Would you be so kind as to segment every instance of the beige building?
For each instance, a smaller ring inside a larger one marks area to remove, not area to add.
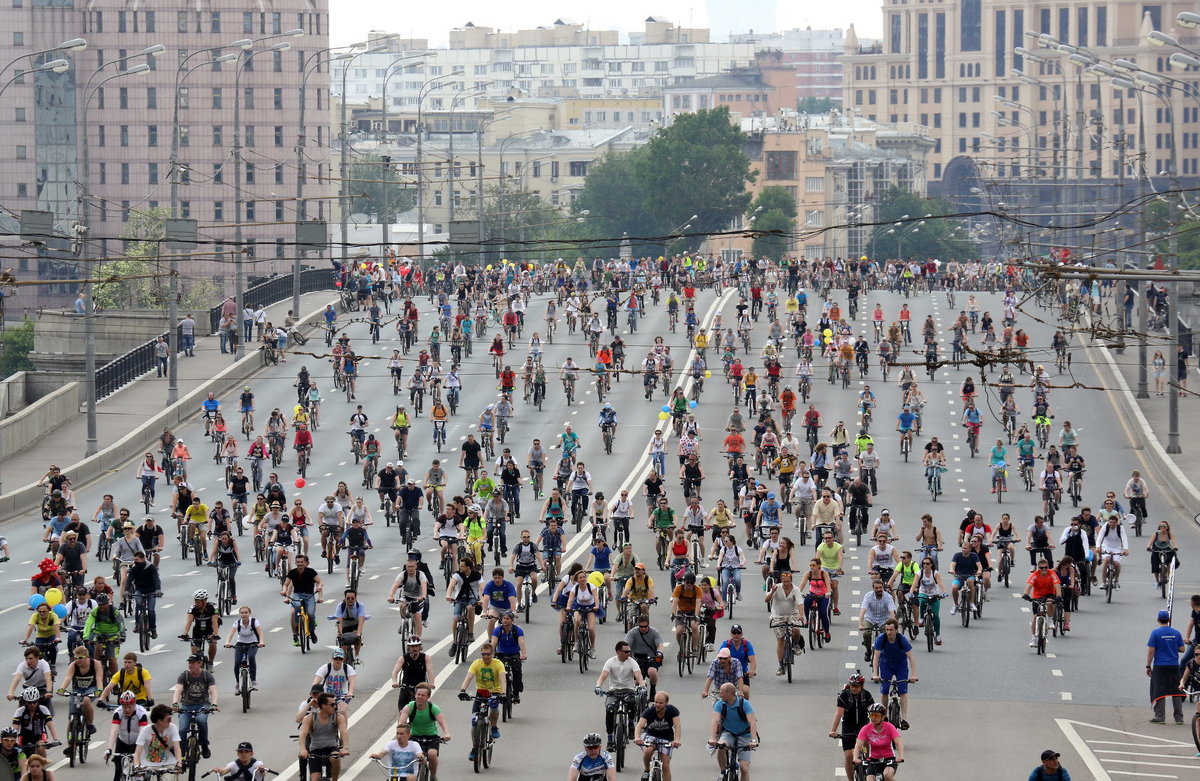
[[[14,263],[18,276],[79,277],[77,267],[54,260],[74,261],[66,237],[82,218],[80,182],[90,182],[89,221],[82,257],[97,258],[118,253],[123,225],[131,210],[171,205],[171,151],[177,74],[184,57],[191,72],[179,93],[180,177],[177,214],[198,220],[202,254],[228,257],[233,242],[237,195],[232,162],[234,105],[241,103],[244,240],[256,244],[251,274],[291,269],[293,229],[278,225],[296,220],[297,165],[295,147],[300,134],[301,82],[315,52],[328,48],[328,6],[326,0],[281,0],[249,5],[231,0],[96,0],[74,4],[15,0],[0,7],[0,62],[16,61],[0,78],[0,85],[46,60],[65,57],[73,64],[67,73],[34,72],[15,79],[0,96],[0,199],[8,216],[29,208],[50,211],[61,240],[50,240],[41,255]],[[307,78],[309,180],[305,185],[310,217],[328,214],[329,143],[327,67],[322,67]],[[226,263],[199,261],[184,264],[183,274],[205,276],[225,286],[231,277]],[[235,62],[200,65],[220,55],[244,50],[231,44],[244,39],[254,40],[235,95]],[[38,288],[41,303],[69,302],[77,291],[74,285]],[[61,51],[54,47],[74,37],[87,40],[81,51]],[[121,77],[123,71],[147,63],[149,71]],[[0,230],[12,230],[12,218],[0,217]],[[87,171],[82,168],[84,144],[91,160]],[[268,47],[285,41],[291,48],[275,52]],[[151,47],[161,50],[157,56],[142,54]]]
[[[1148,172],[1166,187],[1172,147],[1177,151],[1179,172],[1186,182],[1195,182],[1200,158],[1200,113],[1192,99],[1176,92],[1164,93],[1180,123],[1173,136],[1169,111],[1153,93],[1143,94],[1144,114],[1140,116],[1137,92],[1115,87],[1102,68],[1121,57],[1164,79],[1179,79],[1195,91],[1195,74],[1169,61],[1174,48],[1153,46],[1146,37],[1153,30],[1165,31],[1190,48],[1200,44],[1196,31],[1176,26],[1177,13],[1196,10],[1193,2],[1172,1],[1151,4],[1126,0],[1073,0],[1051,3],[1029,0],[887,0],[882,8],[884,36],[878,45],[860,46],[852,28],[847,34],[844,61],[844,103],[867,119],[897,123],[912,122],[928,127],[935,144],[930,157],[930,190],[968,201],[977,185],[996,182],[1016,197],[1076,214],[1110,210],[1121,197],[1115,186],[1136,177],[1139,145],[1145,144]],[[1038,60],[1014,51],[1017,46],[1030,50]],[[1097,61],[1102,69],[1085,67]]]
[[[928,158],[934,144],[927,129],[910,123],[891,124],[844,117],[838,113],[807,115],[791,112],[740,121],[747,140],[746,150],[758,175],[747,189],[756,197],[765,187],[784,187],[796,200],[796,239],[790,251],[808,258],[856,256],[869,250],[870,224],[880,196],[893,186],[924,196],[927,188]],[[722,238],[709,241],[708,250],[728,254],[749,253],[751,240]],[[749,227],[743,221],[731,229]]]

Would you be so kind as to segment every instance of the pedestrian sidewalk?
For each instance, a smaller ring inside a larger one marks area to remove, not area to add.
[[[69,421],[23,451],[4,455],[2,467],[6,492],[11,492],[34,483],[44,475],[50,462],[59,465],[67,475],[74,477],[69,466],[84,459],[87,437],[87,415],[83,410]],[[102,451],[137,429],[167,407],[168,380],[152,371],[96,404],[98,450]],[[193,357],[178,355],[178,397],[183,400],[192,392],[214,383],[214,391],[222,395],[231,384],[239,382],[256,372],[261,366],[259,359],[248,360],[237,371],[218,377],[246,354],[242,349],[236,356],[221,352],[219,336],[197,336]],[[302,317],[315,315],[336,299],[334,291],[320,291],[301,296]],[[290,298],[266,308],[268,321],[281,325],[293,302]]]
[[[1137,399],[1139,364],[1139,348],[1136,340],[1129,339],[1123,352],[1107,347],[1099,340],[1092,340],[1089,352],[1098,358],[1096,369],[1104,387],[1110,390],[1110,397],[1126,413],[1118,421],[1127,426],[1136,447],[1157,469],[1186,517],[1179,519],[1191,522],[1200,508],[1200,491],[1189,476],[1200,474],[1200,399],[1189,392],[1179,399],[1178,430],[1182,453],[1170,454],[1166,452],[1169,430],[1168,394],[1172,392],[1171,383],[1175,375],[1176,362],[1172,357],[1167,360],[1163,397],[1155,395],[1155,385],[1151,363],[1156,350],[1161,348],[1166,355],[1169,345],[1159,345],[1159,340],[1151,339],[1147,351],[1147,382],[1148,398]]]

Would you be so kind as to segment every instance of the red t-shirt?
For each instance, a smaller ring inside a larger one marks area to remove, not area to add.
[[[1052,570],[1039,570],[1032,572],[1027,580],[1027,585],[1032,585],[1031,596],[1034,599],[1040,599],[1053,596],[1055,592],[1055,587],[1060,585],[1060,581],[1056,573]]]

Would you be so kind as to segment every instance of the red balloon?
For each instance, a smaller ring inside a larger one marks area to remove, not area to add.
[[[294,484],[296,488],[301,488],[305,487],[306,483],[305,479],[301,477],[296,479]]]

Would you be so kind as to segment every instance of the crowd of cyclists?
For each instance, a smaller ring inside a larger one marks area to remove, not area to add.
[[[924,630],[930,651],[943,643],[940,599],[979,619],[990,590],[1020,574],[1019,549],[1030,555],[1025,594],[1034,604],[1030,646],[1039,648],[1040,616],[1069,633],[1075,604],[1102,583],[1110,597],[1148,513],[1149,487],[1136,470],[1092,511],[1083,499],[1085,434],[1051,407],[1052,375],[1037,357],[1066,351],[1067,331],[1039,350],[1019,324],[1023,270],[997,263],[747,262],[687,255],[676,258],[489,266],[445,265],[425,271],[388,257],[339,268],[340,300],[324,312],[325,352],[296,352],[295,403],[260,410],[252,384],[227,405],[210,393],[201,408],[205,440],[188,445],[168,429],[136,469],[145,513],[130,513],[130,497],[103,496],[91,515],[59,468],[48,470],[43,514],[47,555],[30,581],[29,647],[8,694],[17,701],[14,768],[21,773],[60,740],[73,763],[96,728],[97,706],[114,708],[107,746],[118,781],[132,768],[193,768],[210,754],[207,723],[222,689],[249,704],[266,635],[251,606],[238,603],[238,568],[260,565],[289,609],[292,644],[305,651],[316,646],[319,605],[331,594],[334,649],[296,715],[302,776],[336,781],[352,745],[347,725],[370,615],[360,599],[369,552],[394,524],[408,558],[383,597],[399,610],[401,644],[390,678],[399,695],[396,734],[378,754],[396,778],[435,777],[457,726],[432,699],[437,669],[427,639],[433,604],[444,591],[450,657],[465,664],[482,626],[486,636],[458,689],[472,706],[466,758],[486,765],[529,675],[525,630],[540,587],[560,617],[557,654],[586,670],[616,624],[622,631],[594,686],[605,699],[604,731],[587,734],[567,778],[614,779],[629,742],[637,745],[645,778],[671,779],[671,757],[682,741],[681,710],[665,687],[664,665],[706,669],[701,695],[713,699],[708,742],[723,778],[749,779],[759,726],[748,695],[760,662],[744,631],[743,597],[762,593],[777,675],[790,677],[798,656],[826,645],[844,606],[862,635],[866,673],[854,672],[840,689],[829,735],[841,741],[847,777],[893,778],[904,757],[909,685],[917,681],[913,644]],[[929,419],[927,390],[941,385],[938,369],[991,355],[994,395],[964,379],[959,417],[974,457],[986,425],[1002,432],[985,455],[993,493],[1002,502],[1013,466],[1042,507],[1029,523],[1002,512],[994,526],[969,509],[954,534],[933,522],[948,453]],[[125,641],[158,639],[162,554],[169,544],[215,571],[215,587],[194,589],[185,615],[170,617],[192,652],[163,703],[154,701],[151,674]],[[634,485],[615,488],[607,467],[623,421],[610,396],[615,383],[638,382],[659,423],[643,446],[650,466]],[[920,520],[895,518],[878,500],[901,489],[898,471],[884,472],[875,434],[893,418],[903,460],[917,447],[932,508]],[[531,421],[560,387],[567,406],[595,403],[595,431],[549,430]],[[355,461],[320,500],[300,494],[317,448]],[[966,301],[945,329],[930,316],[913,327],[912,296],[944,295],[953,311],[960,291]],[[1162,520],[1147,541],[1155,576],[1175,566],[1176,539]],[[864,555],[872,586],[857,606],[839,586],[851,555]],[[189,463],[208,456],[224,475],[210,504],[189,480]],[[242,742],[232,763],[213,770],[237,779],[259,778],[266,768]],[[461,408],[465,384],[495,381],[500,397],[477,412]],[[624,342],[647,312],[666,311],[667,331],[635,346]],[[362,392],[363,364],[382,357],[393,394]],[[211,669],[222,645],[233,650],[233,688],[220,687]],[[699,403],[728,411],[718,432],[701,430]],[[893,318],[868,297],[878,289],[906,296]],[[472,423],[462,442],[447,444],[447,424],[456,417]],[[68,697],[67,719],[82,732],[55,723],[54,693]],[[875,388],[894,382],[900,406],[886,411]],[[439,456],[417,466],[415,437],[426,437]],[[840,398],[854,398],[854,418],[822,414]],[[568,345],[569,358],[556,366],[545,357],[551,344]],[[980,302],[985,293],[1001,296],[995,319]],[[720,296],[707,317],[698,302],[706,290]],[[59,677],[57,647],[66,634],[68,663]],[[436,540],[438,553],[427,560],[416,540]],[[761,593],[743,582],[750,567],[763,579]],[[738,613],[724,640],[717,619]],[[361,322],[372,345],[349,334]],[[158,524],[155,511],[169,514],[176,525]],[[1066,495],[1068,521],[1055,528]],[[878,703],[866,685],[880,683]]]

